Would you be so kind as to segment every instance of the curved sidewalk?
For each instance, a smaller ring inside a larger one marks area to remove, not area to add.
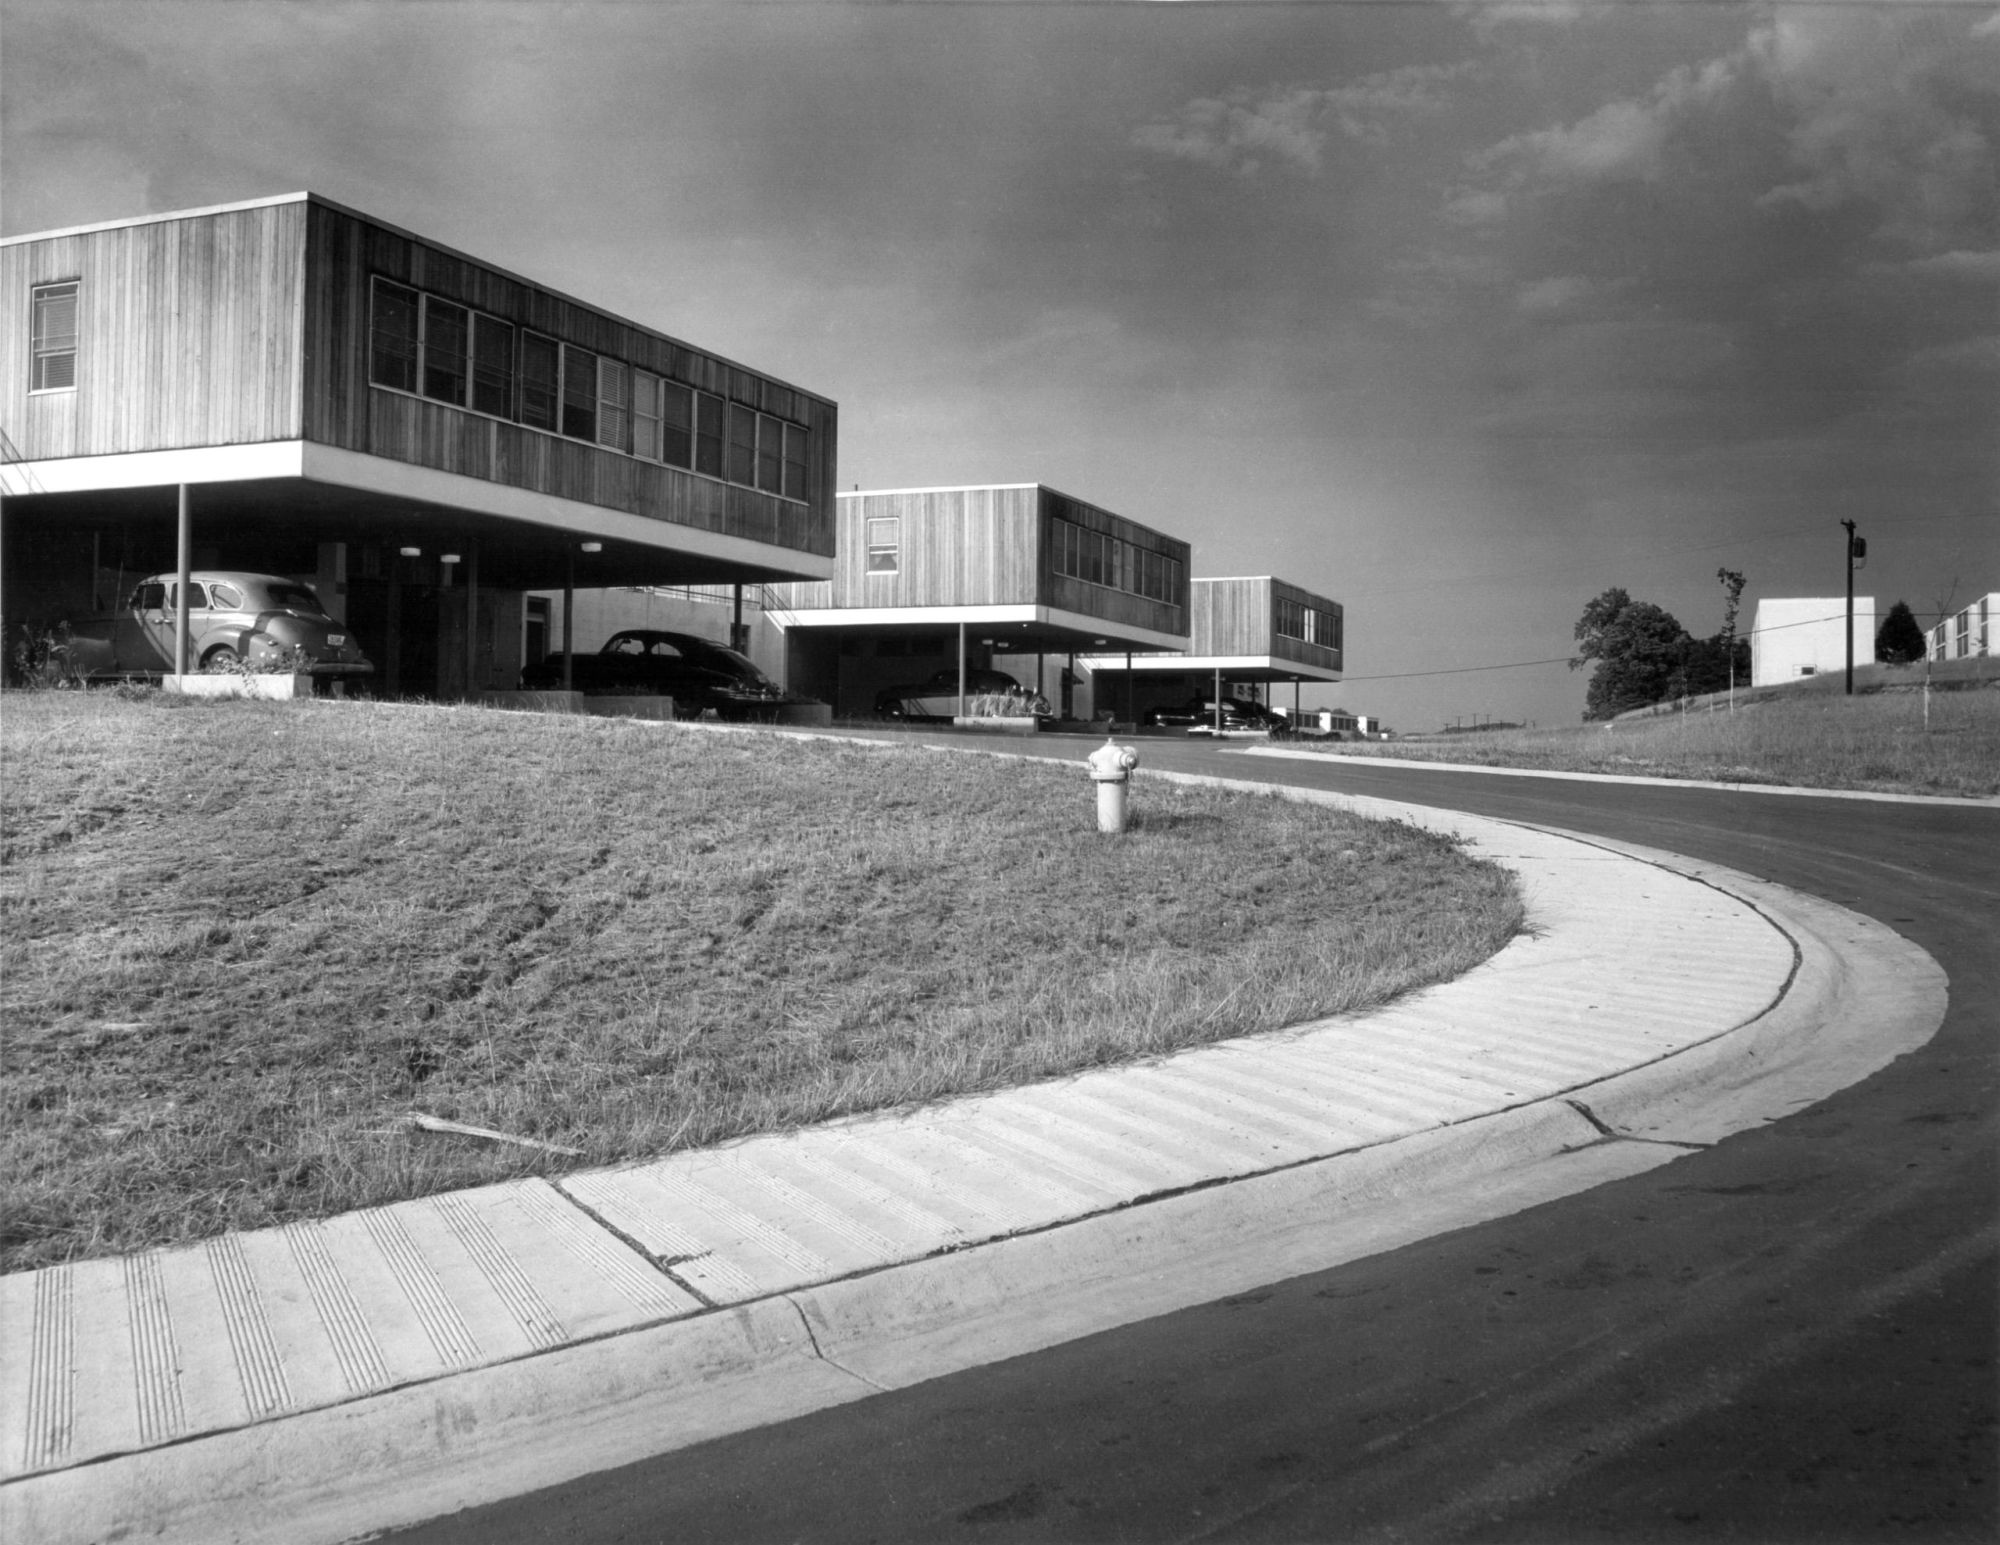
[[[1944,1014],[1944,980],[1930,957],[1872,921],[1737,873],[1557,832],[1348,796],[1270,790],[1454,832],[1521,875],[1531,931],[1467,976],[1378,1010],[910,1112],[863,1117],[631,1166],[504,1184],[168,1250],[0,1277],[0,1536],[28,1543],[113,1538],[336,1540],[508,1495],[1328,1266],[1627,1175],[1823,1097],[1930,1037]]]

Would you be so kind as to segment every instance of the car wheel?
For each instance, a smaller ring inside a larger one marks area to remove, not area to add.
[[[211,649],[202,656],[201,664],[204,669],[213,670],[228,669],[240,664],[240,656],[232,646],[220,645]]]

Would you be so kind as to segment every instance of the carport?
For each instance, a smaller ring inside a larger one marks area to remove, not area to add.
[[[753,584],[831,574],[837,407],[828,400],[309,193],[296,194],[0,240],[0,307],[29,325],[0,328],[0,601],[9,635],[114,607],[139,577],[204,568],[259,571],[308,582],[376,660],[382,691],[453,697],[512,683],[530,636],[528,590],[624,585]]]
[[[1196,578],[1191,585],[1192,638],[1185,652],[1087,656],[1083,664],[1137,715],[1205,693],[1214,704],[1218,733],[1227,687],[1252,684],[1266,690],[1288,681],[1292,686],[1294,723],[1300,717],[1303,684],[1340,682],[1344,645],[1344,616],[1339,603],[1269,576]]]

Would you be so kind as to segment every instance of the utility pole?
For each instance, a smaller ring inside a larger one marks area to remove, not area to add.
[[[1845,629],[1845,694],[1851,696],[1853,692],[1853,675],[1854,663],[1853,652],[1854,568],[1857,559],[1866,560],[1866,541],[1855,534],[1855,521],[1843,519],[1840,523],[1847,532],[1846,606]]]

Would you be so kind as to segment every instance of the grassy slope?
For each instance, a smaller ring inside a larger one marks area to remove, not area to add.
[[[1327,751],[1558,770],[1972,797],[2000,795],[2000,690],[1937,692],[1931,699],[1928,730],[1920,693],[1901,692],[1849,697],[1818,693],[1740,703],[1733,713],[1721,705],[1685,713],[1572,727],[1409,738],[1387,743],[1326,744]]]
[[[6,793],[0,839],[6,1203],[0,1258],[5,1270],[312,1215],[533,1171],[648,1154],[847,1112],[1002,1085],[1358,1007],[1466,970],[1516,931],[1521,911],[1508,877],[1426,834],[1294,804],[1142,781],[1128,838],[1097,837],[1093,789],[1079,767],[592,720],[351,704],[210,703],[96,692],[8,696],[0,722]],[[408,1130],[411,1109],[580,1147],[581,1160]]]

